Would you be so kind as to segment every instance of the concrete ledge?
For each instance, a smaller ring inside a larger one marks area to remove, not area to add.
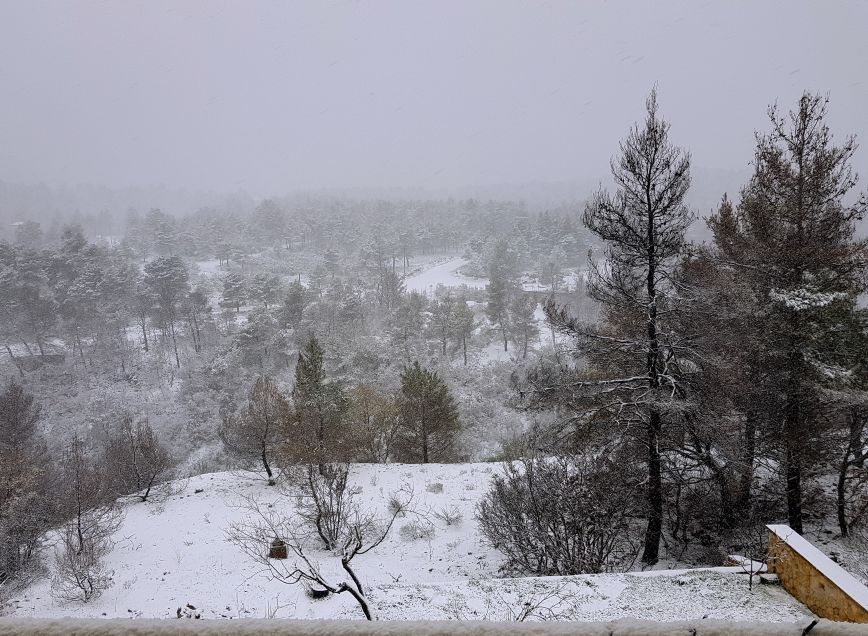
[[[807,632],[812,623],[760,623],[702,620],[665,623],[634,620],[622,620],[606,623],[556,623],[552,622],[518,623],[475,622],[467,621],[405,622],[387,621],[377,622],[355,621],[245,620],[200,621],[187,619],[176,620],[130,619],[20,619],[0,618],[0,636],[145,636],[237,635],[242,636],[395,636],[409,634],[416,636],[802,636],[808,633],[812,636],[866,636],[865,626],[820,620]]]
[[[868,590],[865,586],[787,525],[769,525],[768,571],[777,575],[782,585],[791,595],[811,609],[816,615],[827,619],[860,623],[868,623]],[[867,634],[868,629],[862,628]]]

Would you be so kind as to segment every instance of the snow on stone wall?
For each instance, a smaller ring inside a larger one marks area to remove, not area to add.
[[[814,613],[825,618],[863,623],[868,623],[868,590],[865,586],[787,525],[767,525],[769,532],[769,558],[768,569],[777,575],[781,583],[788,592],[811,609]],[[868,634],[868,628],[863,627],[864,633]]]

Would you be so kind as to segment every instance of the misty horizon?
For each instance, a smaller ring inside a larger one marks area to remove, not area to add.
[[[66,188],[86,183],[113,189],[160,188],[196,193],[246,193],[257,199],[296,192],[429,193],[440,196],[534,185],[582,198],[608,180],[608,164],[625,132],[642,117],[645,96],[656,85],[663,115],[671,122],[673,142],[691,152],[696,173],[710,175],[709,194],[697,196],[703,212],[724,191],[738,189],[753,157],[754,131],[766,129],[768,104],[791,105],[804,90],[830,95],[829,121],[839,140],[850,133],[865,140],[868,85],[860,76],[868,45],[859,30],[868,20],[868,5],[793,3],[656,3],[652,6],[615,3],[272,4],[198,3],[183,4],[11,3],[0,4],[0,80],[6,88],[0,108],[0,182]],[[865,156],[858,154],[853,167],[866,174]],[[807,37],[813,46],[791,46]]]

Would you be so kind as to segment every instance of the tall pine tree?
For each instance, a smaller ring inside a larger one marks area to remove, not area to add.
[[[637,443],[647,465],[647,519],[642,560],[650,564],[658,560],[663,518],[663,426],[680,383],[677,338],[667,322],[679,304],[672,283],[676,258],[681,254],[691,216],[683,201],[690,184],[690,155],[669,142],[669,124],[659,116],[655,90],[646,101],[647,114],[643,125],[636,125],[620,146],[620,156],[610,164],[617,192],[599,191],[586,207],[583,221],[606,245],[603,264],[591,264],[589,294],[602,304],[603,323],[597,326],[580,323],[551,300],[544,306],[549,319],[558,330],[575,340],[578,354],[587,360],[588,368],[561,369],[560,378],[551,378],[546,371],[535,378],[534,392],[544,405],[566,406],[575,413],[575,421],[614,423],[625,443]]]
[[[754,176],[744,189],[736,214],[719,220],[715,237],[720,250],[731,258],[729,263],[750,285],[753,302],[763,309],[765,326],[763,346],[751,363],[764,373],[773,392],[776,412],[767,434],[778,452],[785,485],[788,520],[794,531],[803,532],[804,477],[809,464],[816,460],[815,451],[823,435],[826,419],[820,405],[820,388],[829,385],[826,360],[842,318],[866,287],[868,268],[868,241],[854,239],[855,223],[868,209],[865,195],[849,205],[844,201],[858,180],[850,165],[857,144],[850,136],[840,146],[834,145],[826,120],[827,98],[805,93],[794,110],[782,117],[775,105],[769,109],[771,132],[757,135]]]
[[[324,367],[324,352],[315,336],[311,336],[307,344],[300,353],[295,372],[295,383],[291,393],[294,410],[294,422],[297,426],[301,436],[296,442],[295,457],[308,460],[308,463],[317,464],[322,472],[326,463],[342,457],[345,450],[343,446],[346,436],[342,431],[343,417],[349,405],[340,384],[328,381]]]
[[[427,463],[431,461],[445,461],[452,457],[455,438],[460,428],[457,406],[447,386],[437,373],[422,367],[415,361],[411,366],[405,367],[401,375],[401,390],[399,402],[401,424],[400,435],[401,454],[405,461]]]

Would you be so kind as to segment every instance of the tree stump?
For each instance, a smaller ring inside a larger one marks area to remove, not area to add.
[[[288,555],[287,552],[287,547],[284,541],[280,538],[276,538],[271,542],[268,556],[269,558],[278,559],[286,559]]]

